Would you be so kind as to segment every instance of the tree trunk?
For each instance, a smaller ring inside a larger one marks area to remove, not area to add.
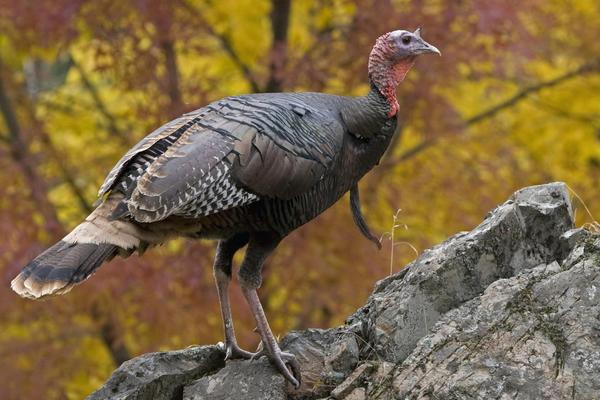
[[[169,117],[174,117],[180,114],[183,110],[183,104],[179,84],[179,73],[173,40],[166,40],[160,43],[165,59],[165,63],[168,95],[170,100],[169,111]]]
[[[279,92],[283,90],[283,82],[285,75],[285,67],[287,59],[287,41],[291,3],[291,0],[272,0],[271,21],[273,42],[270,53],[269,77],[264,92]]]
[[[124,343],[120,333],[119,324],[113,314],[98,302],[95,302],[91,308],[91,315],[98,327],[98,331],[100,338],[107,348],[115,365],[118,366],[131,358],[131,355]]]
[[[8,131],[8,141],[11,156],[23,174],[29,188],[31,197],[44,219],[45,229],[49,232],[54,240],[64,235],[64,230],[58,219],[53,205],[49,203],[47,193],[47,187],[45,181],[38,175],[24,138],[12,105],[7,93],[2,71],[0,69],[0,111],[5,121]]]

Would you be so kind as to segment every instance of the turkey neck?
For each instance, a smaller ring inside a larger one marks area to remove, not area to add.
[[[339,173],[346,180],[344,188],[349,187],[360,179],[377,164],[387,148],[395,132],[397,123],[397,115],[388,116],[392,107],[387,98],[372,81],[371,88],[366,96],[352,98],[341,110],[342,118],[348,131],[343,153],[340,160]]]
[[[396,119],[396,113],[392,116],[388,116],[394,108],[385,94],[381,92],[375,83],[371,81],[371,87],[369,92],[366,96],[351,98],[348,103],[343,106],[341,110],[341,115],[347,129],[353,136],[371,139],[378,135],[385,134],[389,134],[389,132],[382,132],[383,128],[392,121],[395,123]]]

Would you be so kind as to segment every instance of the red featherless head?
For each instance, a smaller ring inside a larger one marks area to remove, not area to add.
[[[421,39],[420,28],[413,32],[398,30],[386,33],[378,38],[370,54],[368,66],[369,76],[371,80],[383,95],[388,99],[391,108],[388,116],[393,117],[398,111],[398,105],[396,97],[396,87],[403,80],[410,69],[413,65],[417,56],[421,54],[432,53],[441,54],[437,48]]]

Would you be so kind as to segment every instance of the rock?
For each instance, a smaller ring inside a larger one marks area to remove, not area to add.
[[[372,344],[364,356],[400,363],[412,352],[418,340],[428,332],[443,314],[482,293],[487,286],[498,279],[512,276],[516,273],[543,263],[554,261],[562,250],[559,237],[573,226],[573,217],[567,189],[563,182],[530,187],[516,192],[507,202],[497,208],[473,231],[456,235],[445,242],[426,252],[406,267],[404,271],[378,282],[375,291],[364,306],[348,319],[348,323],[358,323],[362,325],[366,341]]]
[[[600,393],[600,237],[586,233],[586,238],[578,243],[571,253],[582,255],[560,265],[556,261],[523,271],[513,278],[498,280],[488,287],[482,295],[447,313],[435,326],[430,334],[421,339],[411,355],[407,357],[394,373],[384,399],[474,398],[531,399],[599,399]]]
[[[217,400],[240,399],[263,399],[286,400],[285,380],[282,375],[273,369],[266,358],[252,361],[245,361],[233,360],[228,362],[226,366],[213,375],[202,377],[184,388],[183,400],[202,400],[206,399]]]
[[[346,400],[365,400],[366,398],[366,389],[361,387],[357,387],[348,395],[343,399]]]
[[[89,396],[87,400],[143,400],[147,399],[164,400],[170,400],[181,396],[184,386],[199,377],[224,367],[224,353],[216,346],[197,346],[175,351],[167,352],[148,353],[125,362],[112,374],[110,378],[100,389]]]
[[[355,369],[342,383],[331,392],[331,396],[335,399],[344,399],[360,385],[365,383],[366,377],[373,371],[374,367],[373,363],[368,362],[362,364]]]
[[[332,388],[344,381],[357,365],[359,358],[359,347],[357,341],[357,335],[350,329],[342,327],[327,330],[317,329],[310,329],[303,331],[290,332],[281,342],[281,346],[284,350],[295,354],[301,366],[302,383],[299,389],[294,390],[288,385],[288,392],[291,398],[302,398],[307,395],[314,396],[327,396]]]
[[[570,255],[571,251],[589,232],[581,228],[577,228],[575,229],[571,229],[562,234],[559,239],[559,243],[561,254],[560,259],[565,259]]]
[[[213,346],[144,355],[123,364],[100,390],[90,397],[94,399],[294,399],[298,400],[427,399],[600,399],[600,236],[573,227],[572,210],[565,184],[555,183],[522,189],[488,215],[484,222],[470,232],[461,233],[426,252],[400,272],[379,282],[364,306],[351,316],[342,327],[290,332],[281,342],[282,349],[296,354],[304,380],[298,391],[291,387],[266,360],[222,362],[223,353]]]
[[[327,370],[343,374],[344,372],[351,371],[358,361],[359,351],[358,344],[354,336],[350,335],[350,336],[343,337],[338,341],[332,344],[331,348],[324,358],[324,363]]]

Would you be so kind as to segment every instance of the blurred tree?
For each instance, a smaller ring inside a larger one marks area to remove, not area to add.
[[[220,97],[247,92],[293,90],[358,95],[367,91],[366,62],[375,37],[392,29],[424,27],[424,36],[442,50],[443,58],[420,60],[399,89],[402,139],[395,142],[380,164],[362,183],[366,213],[379,233],[389,232],[397,209],[399,222],[407,226],[394,234],[397,243],[408,242],[420,251],[458,231],[474,227],[486,212],[518,187],[553,180],[564,180],[586,200],[592,213],[599,213],[600,136],[600,41],[600,5],[586,0],[560,1],[321,0],[221,0],[129,0],[39,0],[35,2],[0,0],[0,229],[8,234],[0,246],[0,356],[13,364],[0,372],[4,384],[2,398],[82,398],[100,384],[119,362],[137,353],[221,340],[221,326],[211,268],[213,248],[210,243],[176,240],[144,257],[115,260],[67,296],[36,303],[18,298],[7,288],[11,279],[28,260],[82,219],[91,208],[104,175],[127,148],[164,121]],[[363,301],[376,281],[415,257],[409,246],[398,246],[391,261],[389,240],[379,253],[354,228],[346,200],[286,239],[281,250],[270,261],[261,293],[275,331],[284,334],[288,329],[338,324]],[[236,287],[232,295],[240,339],[245,346],[257,345],[258,337],[250,332],[254,325]],[[593,218],[580,212],[580,224]]]

